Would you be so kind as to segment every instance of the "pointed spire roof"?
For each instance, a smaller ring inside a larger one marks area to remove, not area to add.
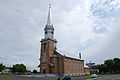
[[[47,26],[51,26],[52,25],[51,20],[51,4],[49,4],[49,9],[47,22]]]

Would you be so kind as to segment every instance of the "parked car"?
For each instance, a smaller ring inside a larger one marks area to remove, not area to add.
[[[91,78],[95,78],[99,76],[95,74],[93,74],[92,73]]]
[[[71,77],[67,76],[66,76],[61,80],[71,80]]]
[[[62,78],[59,77],[57,80],[71,80],[71,77],[67,76],[66,76]]]

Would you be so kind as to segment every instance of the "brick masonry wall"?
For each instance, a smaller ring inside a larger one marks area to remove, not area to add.
[[[66,58],[64,58],[63,62],[64,60],[63,64],[64,62],[64,73],[84,73],[84,61],[82,60],[77,60]]]
[[[41,42],[41,46],[40,57],[40,72],[43,73],[43,69],[45,65],[46,69],[46,73],[50,73],[50,65],[47,63],[50,62],[50,57],[53,56],[54,50],[54,42],[49,40],[47,41]],[[43,60],[44,59],[42,59],[45,51],[46,55],[46,63],[44,65]]]

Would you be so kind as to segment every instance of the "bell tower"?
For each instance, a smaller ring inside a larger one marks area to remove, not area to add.
[[[40,72],[43,73],[50,73],[51,72],[50,68],[52,64],[50,62],[51,59],[49,58],[54,55],[54,52],[56,48],[56,42],[57,42],[55,38],[54,40],[54,31],[53,24],[51,22],[51,5],[49,5],[49,10],[48,14],[47,23],[44,29],[44,39],[41,39],[41,44],[40,59]]]

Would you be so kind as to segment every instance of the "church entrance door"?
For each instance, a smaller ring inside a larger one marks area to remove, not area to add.
[[[43,69],[43,73],[46,73],[46,69]]]

